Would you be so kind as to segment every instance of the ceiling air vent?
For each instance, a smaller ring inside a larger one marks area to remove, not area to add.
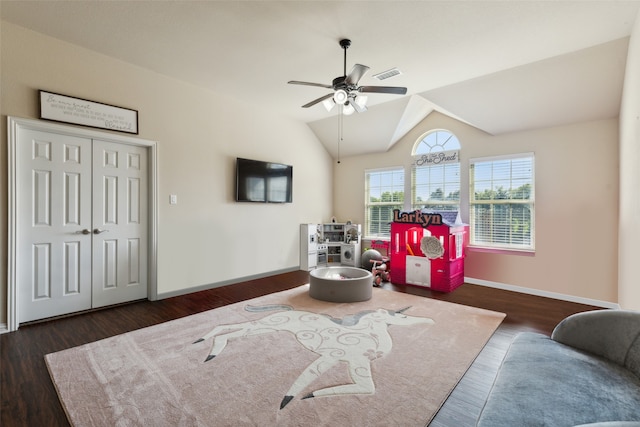
[[[376,78],[379,80],[383,80],[402,74],[402,72],[396,68],[392,68],[392,69],[373,75],[372,77]]]

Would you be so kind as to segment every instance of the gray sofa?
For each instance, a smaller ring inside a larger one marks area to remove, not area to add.
[[[596,310],[569,316],[557,325],[551,336],[528,332],[521,333],[515,337],[504,359],[477,424],[478,427],[530,427],[535,426],[572,427],[582,425],[605,427],[640,427],[640,312],[620,310]]]

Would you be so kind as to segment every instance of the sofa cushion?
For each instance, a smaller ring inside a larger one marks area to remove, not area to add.
[[[595,354],[626,367],[640,377],[640,311],[622,310],[595,310],[574,314],[564,319],[558,324],[551,335],[552,339],[575,348]]]
[[[640,379],[623,367],[605,359],[554,341],[545,335],[533,333],[520,333],[513,341],[502,364],[478,423],[480,427],[523,426],[537,426],[570,427],[582,424],[611,421],[640,421]]]

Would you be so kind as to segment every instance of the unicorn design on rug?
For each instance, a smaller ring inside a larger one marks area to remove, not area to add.
[[[333,396],[353,394],[373,394],[375,390],[371,369],[371,361],[384,356],[392,350],[392,340],[387,328],[391,325],[435,324],[431,318],[409,316],[403,313],[411,307],[395,311],[386,309],[368,310],[339,319],[327,315],[297,310],[287,305],[269,305],[257,307],[247,306],[245,310],[253,312],[283,310],[253,321],[217,326],[193,344],[199,343],[214,337],[211,349],[205,361],[210,361],[223,351],[229,339],[282,331],[292,332],[301,345],[319,355],[300,375],[294,382],[281,402],[280,409],[284,408],[289,402],[317,378],[339,362],[346,362],[353,383],[324,388],[305,395],[302,399],[324,396]]]

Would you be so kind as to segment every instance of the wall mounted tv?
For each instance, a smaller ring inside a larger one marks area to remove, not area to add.
[[[278,163],[260,161],[241,158],[236,158],[236,201],[241,202],[286,203],[292,203],[292,185],[293,175],[292,166]]]

